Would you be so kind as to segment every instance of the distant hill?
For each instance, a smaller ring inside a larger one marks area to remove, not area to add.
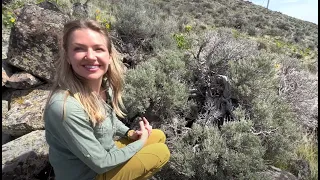
[[[165,12],[178,18],[179,19],[185,19],[186,22],[190,22],[194,21],[199,27],[205,25],[209,27],[215,26],[216,27],[227,27],[234,28],[242,32],[245,32],[253,36],[261,36],[268,35],[273,37],[278,36],[284,41],[291,43],[296,43],[303,47],[312,49],[313,50],[317,50],[318,46],[318,25],[289,16],[275,11],[269,10],[261,6],[252,3],[248,1],[238,0],[216,0],[212,1],[208,0],[177,0],[173,1],[167,0],[154,0],[153,3],[155,4]]]

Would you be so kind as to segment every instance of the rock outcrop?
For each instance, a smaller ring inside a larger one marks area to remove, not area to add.
[[[39,131],[34,131],[26,135],[16,139],[3,145],[2,146],[2,178],[8,180],[35,179],[34,177],[47,165],[48,161],[48,146],[45,139],[45,134],[44,130],[37,130]]]
[[[54,62],[58,57],[58,39],[61,33],[63,26],[69,19],[66,15],[34,5],[26,5],[21,11],[13,29],[11,37],[11,42],[8,54],[8,63],[20,69],[40,78],[42,78],[50,82],[53,78],[55,69],[54,66]]]
[[[58,57],[58,39],[62,32],[63,25],[69,20],[69,17],[53,7],[46,4],[41,3],[38,5],[29,5],[13,10],[17,17],[13,28],[8,28],[3,26],[2,33],[2,90],[3,88],[2,98],[2,178],[8,180],[17,180],[26,179],[30,180],[41,179],[50,179],[48,174],[52,175],[54,173],[49,173],[52,169],[48,161],[48,146],[45,140],[44,124],[42,117],[50,86],[55,71],[54,62]]]
[[[31,90],[18,90],[13,92],[10,105],[10,109],[4,116],[2,122],[2,132],[9,134],[13,136],[21,136],[30,132],[37,130],[44,129],[44,123],[42,119],[42,115],[49,91],[45,85],[43,87]]]

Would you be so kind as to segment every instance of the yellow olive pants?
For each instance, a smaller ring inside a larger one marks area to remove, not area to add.
[[[145,180],[149,178],[163,167],[168,161],[170,157],[170,152],[166,144],[164,144],[166,139],[165,134],[161,130],[157,129],[153,129],[146,143],[142,149],[133,156],[133,157],[123,164],[103,174],[98,175],[95,180]],[[133,142],[125,138],[122,138],[115,142],[117,147],[121,148]]]

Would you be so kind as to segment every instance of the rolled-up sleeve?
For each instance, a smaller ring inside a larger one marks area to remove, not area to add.
[[[85,111],[78,104],[69,102],[66,105],[66,115],[64,121],[56,121],[61,124],[59,124],[57,129],[61,136],[68,146],[68,149],[83,162],[89,167],[97,173],[101,174],[127,161],[137,152],[143,147],[143,142],[139,140],[129,144],[123,148],[114,150],[110,152],[104,149],[104,148],[96,138],[94,134],[94,130],[91,125],[87,115]],[[57,102],[53,102],[48,109],[49,116],[55,116],[57,120],[61,116],[61,103]],[[122,125],[121,132],[125,131],[125,129]]]
[[[116,133],[116,135],[123,137],[125,136],[125,134],[129,129],[129,127],[128,127],[114,115],[114,121],[117,128]]]

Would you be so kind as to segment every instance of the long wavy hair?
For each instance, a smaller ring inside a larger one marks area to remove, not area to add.
[[[90,119],[94,125],[103,121],[106,115],[101,107],[101,103],[102,99],[99,95],[93,92],[85,83],[83,78],[76,74],[67,60],[69,38],[72,32],[79,29],[89,29],[97,32],[103,35],[106,39],[107,44],[107,48],[111,57],[111,61],[108,67],[107,73],[103,76],[102,87],[108,94],[108,87],[111,87],[112,91],[112,106],[116,114],[120,117],[124,117],[125,114],[122,111],[119,106],[123,107],[122,96],[123,84],[124,80],[123,75],[123,69],[121,61],[118,58],[118,52],[113,46],[109,35],[105,28],[104,28],[97,22],[93,20],[80,19],[68,22],[64,26],[63,35],[60,40],[60,55],[58,60],[56,63],[56,74],[52,90],[48,97],[47,105],[52,96],[56,91],[61,90],[65,90],[66,98],[70,95],[77,99],[87,113]],[[65,103],[64,108],[63,117],[65,117]]]

